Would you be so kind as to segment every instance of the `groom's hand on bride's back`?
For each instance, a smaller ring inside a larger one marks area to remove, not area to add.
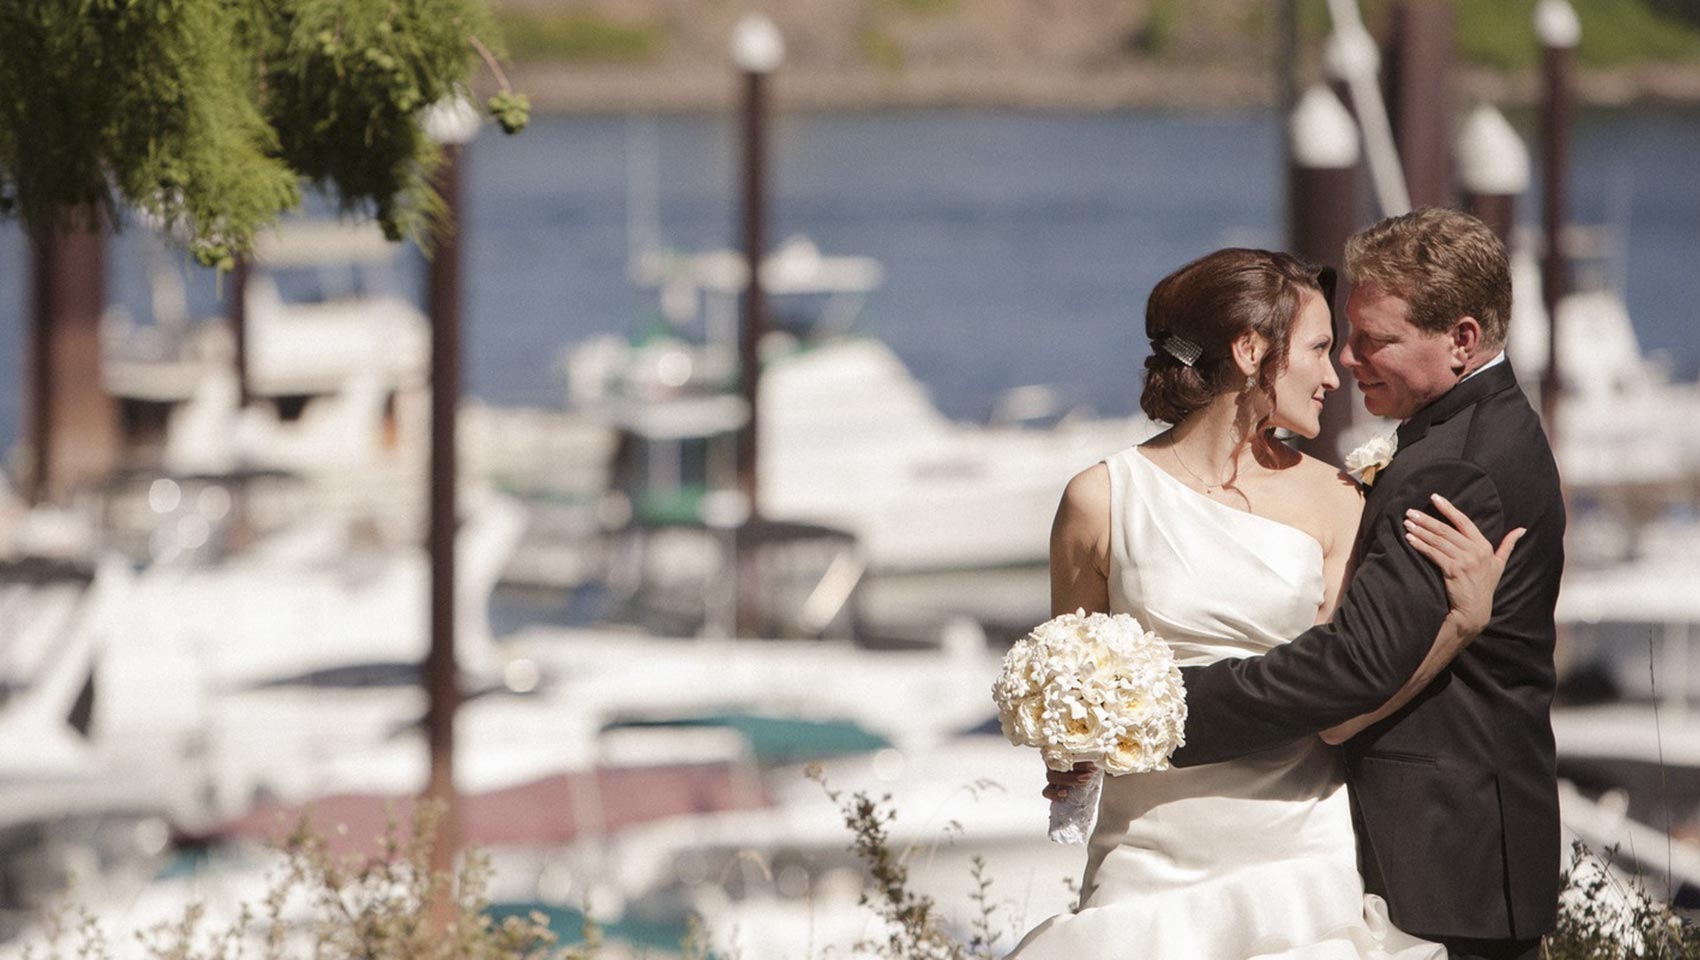
[[[1096,769],[1095,764],[1088,762],[1079,762],[1069,771],[1059,771],[1047,768],[1047,785],[1042,792],[1045,797],[1054,801],[1066,800],[1070,788],[1082,785],[1089,781]]]

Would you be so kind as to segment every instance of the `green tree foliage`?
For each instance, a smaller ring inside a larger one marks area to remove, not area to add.
[[[463,92],[480,61],[500,72],[484,41],[492,28],[482,0],[0,0],[0,175],[0,212],[16,214],[31,230],[90,217],[118,225],[127,209],[139,210],[185,240],[200,263],[227,266],[251,245],[256,231],[299,203],[302,180],[332,196],[345,211],[375,215],[391,237],[421,235],[439,206],[427,183],[441,152],[422,132],[422,114],[432,103]],[[524,126],[528,105],[503,82],[488,108],[509,133]]]
[[[1689,63],[1700,59],[1700,4],[1693,0],[1571,0],[1582,28],[1577,60],[1588,68],[1616,68],[1652,63]],[[1454,10],[1457,53],[1463,62],[1506,72],[1533,70],[1541,63],[1541,49],[1533,27],[1533,16],[1538,0],[1447,0]],[[1301,31],[1314,42],[1327,35],[1331,24],[1325,0],[1300,0],[1298,11]],[[1362,14],[1373,31],[1390,23],[1395,0],[1361,0]]]

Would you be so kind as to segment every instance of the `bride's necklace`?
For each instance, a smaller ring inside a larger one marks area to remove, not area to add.
[[[1203,486],[1206,495],[1213,495],[1217,492],[1223,490],[1233,471],[1233,463],[1229,464],[1228,468],[1221,481],[1213,483],[1207,480],[1189,467],[1181,456],[1178,444],[1173,444],[1170,448],[1177,462],[1183,470]]]

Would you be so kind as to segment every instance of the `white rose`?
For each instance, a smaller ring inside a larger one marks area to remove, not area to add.
[[[1372,486],[1378,473],[1390,463],[1397,451],[1397,433],[1391,433],[1386,435],[1373,437],[1355,449],[1346,457],[1345,466],[1348,473],[1355,477],[1366,486]]]

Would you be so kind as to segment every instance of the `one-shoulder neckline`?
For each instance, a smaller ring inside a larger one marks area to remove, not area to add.
[[[1312,544],[1326,560],[1327,550],[1316,536],[1292,524],[1246,510],[1240,509],[1218,501],[1196,490],[1158,465],[1143,452],[1143,444],[1135,444],[1128,448],[1128,455],[1143,462],[1145,466],[1168,482],[1198,501],[1223,511],[1262,522],[1291,532]]]

